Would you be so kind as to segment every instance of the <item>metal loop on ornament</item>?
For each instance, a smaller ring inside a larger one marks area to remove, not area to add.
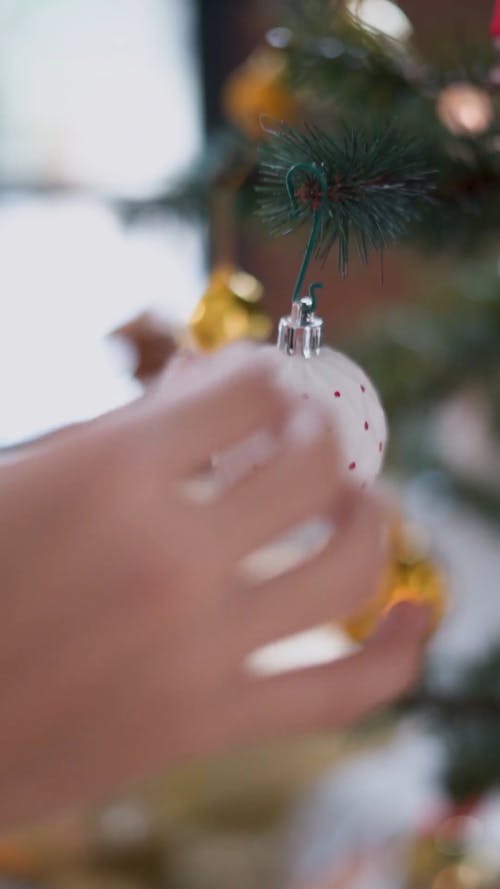
[[[315,293],[317,289],[322,289],[324,285],[322,282],[315,282],[309,285],[309,297],[311,301],[311,310],[312,312],[316,311],[317,305],[317,299]]]
[[[305,171],[318,180],[321,187],[321,200],[319,205],[313,213],[313,224],[292,297],[292,303],[300,299],[304,279],[315,249],[321,222],[321,216],[328,203],[328,183],[323,169],[314,162],[298,162],[289,168],[286,177],[286,188],[293,213],[297,212],[297,202],[293,182],[295,174],[299,171]],[[314,293],[310,293],[315,305]],[[318,287],[314,283],[311,287]]]

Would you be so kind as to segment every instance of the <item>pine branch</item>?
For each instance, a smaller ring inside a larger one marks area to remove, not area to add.
[[[484,40],[478,41],[471,35],[460,35],[459,40],[436,40],[433,49],[424,57],[417,49],[416,43],[391,40],[380,33],[359,26],[341,0],[290,0],[288,13],[284,16],[287,38],[283,51],[288,81],[292,89],[307,97],[307,117],[321,122],[327,118],[329,127],[338,126],[339,115],[354,128],[371,122],[379,130],[382,120],[397,121],[399,129],[424,135],[429,166],[437,171],[435,203],[411,231],[412,240],[427,249],[453,248],[470,252],[489,239],[497,244],[500,225],[500,171],[498,145],[500,133],[499,105],[490,75],[495,63],[494,49],[484,29]],[[441,119],[435,104],[442,88],[454,82],[469,82],[490,93],[495,109],[494,119],[485,131],[471,138],[466,134],[453,134]]]
[[[360,25],[342,2],[334,3],[330,0],[292,0],[291,7],[282,19],[289,36],[283,50],[286,56],[288,79],[294,89],[306,88],[310,99],[320,101],[323,111],[325,101],[333,108],[339,104],[352,109],[358,117],[361,108],[363,116],[372,109],[377,114],[385,112],[398,115],[416,123],[427,105],[435,122],[432,97],[443,86],[455,81],[467,81],[482,86],[496,60],[490,39],[479,41],[471,34],[454,35],[455,40],[437,40],[424,57],[414,41],[402,42]],[[447,132],[441,127],[441,135]]]
[[[285,49],[288,79],[294,89],[308,88],[309,96],[333,107],[340,103],[343,107],[362,108],[364,114],[372,107],[388,109],[391,115],[397,105],[399,114],[414,91],[413,80],[422,78],[423,70],[421,62],[413,57],[413,51],[406,45],[404,53],[398,43],[379,32],[373,32],[360,26],[347,10],[345,3],[334,3],[330,0],[299,0],[293,3],[283,21],[290,36]]]
[[[500,785],[500,760],[498,753],[500,746],[500,699],[499,692],[500,670],[500,647],[497,645],[478,662],[470,666],[459,682],[455,695],[455,701],[469,702],[467,708],[459,707],[455,710],[441,707],[434,709],[433,720],[435,727],[447,746],[447,762],[444,775],[445,783],[452,796],[457,799],[466,799]]]
[[[365,263],[369,251],[382,249],[402,237],[419,214],[419,202],[430,200],[431,173],[422,162],[416,145],[406,141],[393,128],[374,135],[356,130],[345,131],[342,139],[337,139],[315,126],[309,124],[301,131],[282,124],[278,129],[271,131],[262,152],[261,179],[257,189],[261,216],[274,235],[283,235],[298,229],[319,212],[321,217],[315,254],[324,261],[332,248],[337,245],[339,270],[345,276],[349,260],[351,240],[355,245],[360,258]],[[318,176],[301,169],[294,181],[296,209],[292,208],[286,185],[287,174],[297,163],[319,169]],[[321,173],[329,187],[326,195],[322,194]]]

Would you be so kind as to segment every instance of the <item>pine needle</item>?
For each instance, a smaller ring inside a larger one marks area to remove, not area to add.
[[[392,128],[387,128],[375,135],[347,129],[340,139],[313,125],[307,125],[302,131],[281,124],[278,129],[269,132],[262,151],[260,182],[257,187],[260,215],[274,235],[284,235],[296,230],[311,220],[316,211],[322,214],[316,247],[316,256],[325,261],[333,246],[337,247],[340,274],[346,275],[352,242],[363,263],[371,250],[380,250],[403,237],[410,225],[419,215],[421,202],[431,200],[431,171],[427,169],[416,145],[406,140]],[[295,210],[291,204],[286,185],[287,172],[297,163],[319,167],[328,185],[326,200],[318,177],[302,169],[294,179]]]

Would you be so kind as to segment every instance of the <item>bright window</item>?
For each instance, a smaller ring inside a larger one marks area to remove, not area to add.
[[[133,396],[136,388],[114,365],[103,336],[117,324],[146,307],[155,306],[177,320],[185,320],[199,295],[203,278],[203,252],[200,231],[173,221],[133,230],[125,228],[100,195],[149,196],[189,164],[201,146],[199,79],[194,44],[196,35],[193,4],[188,0],[0,0],[0,180],[7,184],[43,186],[54,183],[82,188],[63,197],[4,191],[0,209],[0,440],[2,444],[101,412]]]

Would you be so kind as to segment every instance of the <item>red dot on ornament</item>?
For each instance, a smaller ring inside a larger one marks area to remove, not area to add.
[[[308,394],[304,393],[302,395],[303,400],[304,399],[309,399],[310,396]]]
[[[348,468],[349,468],[350,471],[353,471],[356,467],[356,461],[355,463],[354,461],[350,463]]]
[[[367,430],[369,429],[369,425],[368,421],[365,421],[364,425],[364,429]]]
[[[340,398],[341,396],[341,395],[340,391],[336,390],[334,393],[334,397],[336,398]]]
[[[363,393],[367,390],[366,389],[364,385],[362,384],[360,384],[360,388]]]

